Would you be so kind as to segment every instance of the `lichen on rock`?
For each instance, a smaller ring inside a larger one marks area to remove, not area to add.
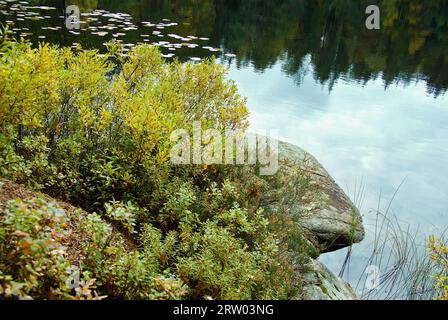
[[[363,240],[365,233],[361,216],[357,208],[317,160],[310,154],[298,147],[284,142],[279,142],[279,153],[281,168],[278,174],[282,175],[281,180],[286,182],[277,192],[284,195],[284,200],[288,206],[288,213],[296,217],[298,222],[304,229],[308,230],[313,238],[317,241],[321,253],[333,251],[346,247]],[[296,179],[306,180],[306,190],[299,200],[291,195],[295,192],[299,184]],[[276,209],[271,206],[272,211]]]
[[[330,271],[319,261],[310,258],[307,264],[309,271],[304,274],[304,283],[302,299],[309,300],[356,300],[357,296],[350,285],[335,275]]]

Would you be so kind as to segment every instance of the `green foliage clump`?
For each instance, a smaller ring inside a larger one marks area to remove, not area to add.
[[[178,266],[180,276],[187,281],[193,286],[195,290],[194,294],[200,298],[207,296],[222,299],[251,299],[253,296],[253,290],[256,285],[256,279],[259,275],[260,271],[258,267],[255,255],[246,248],[242,241],[236,238],[226,229],[217,227],[214,223],[209,222],[204,227],[202,232],[193,234],[190,240],[186,244],[192,252],[187,257],[180,260]]]
[[[127,249],[122,236],[96,214],[80,215],[78,223],[81,241],[81,252],[68,252],[66,244],[71,231],[68,227],[71,222],[63,209],[40,198],[25,201],[20,200],[10,201],[4,213],[4,219],[0,221],[0,268],[0,296],[6,298],[33,299],[102,299],[106,297],[134,299],[180,299],[188,293],[188,289],[177,277],[166,270],[161,274],[157,257],[165,253],[162,249],[174,244],[169,238],[163,243],[153,237],[144,237],[145,243],[142,252]],[[72,261],[77,258],[81,271],[78,288],[70,288]],[[143,236],[148,236],[148,232],[144,232]]]
[[[2,53],[8,50],[9,49],[12,43],[9,38],[10,38],[11,31],[9,30],[8,25],[4,26],[2,25],[4,24],[0,24],[0,55],[4,54]]]
[[[285,299],[292,296],[299,288],[299,283],[293,276],[292,261],[285,259],[278,238],[270,231],[269,221],[262,210],[250,202],[239,187],[238,182],[223,178],[219,172],[209,184],[206,176],[212,177],[213,173],[206,173],[193,169],[193,172],[183,173],[181,185],[178,177],[162,186],[159,192],[154,195],[157,203],[163,202],[162,213],[153,217],[150,223],[161,228],[175,230],[179,243],[177,252],[173,257],[178,258],[174,265],[180,278],[191,287],[191,295],[196,298],[231,299]],[[196,179],[201,182],[202,186],[195,184]]]
[[[443,241],[434,237],[430,237],[429,242],[429,246],[430,256],[432,260],[437,267],[438,272],[434,277],[434,288],[438,295],[438,299],[443,300],[448,300],[448,248],[447,244]]]
[[[109,298],[140,299],[182,299],[188,292],[186,286],[174,275],[169,274],[168,270],[161,271],[158,259],[166,245],[166,241],[162,243],[160,237],[151,236],[147,230],[142,234],[145,241],[141,251],[130,249],[126,247],[124,238],[118,232],[114,232],[112,226],[103,221],[98,214],[90,214],[80,219],[80,227],[83,236],[82,245],[82,254],[85,258],[81,263],[82,269],[88,271],[96,280],[96,284],[101,292],[107,294]]]
[[[2,155],[2,174],[14,181],[26,183],[50,193],[83,205],[87,209],[98,209],[104,203],[116,199],[145,199],[167,175],[166,165],[172,145],[169,136],[176,129],[191,129],[193,121],[200,120],[204,126],[222,129],[245,127],[247,114],[245,101],[237,92],[235,84],[225,78],[226,70],[212,61],[196,64],[166,63],[156,48],[144,45],[136,47],[125,61],[116,51],[120,49],[118,44],[111,44],[109,55],[101,56],[94,51],[82,51],[76,54],[66,48],[62,49],[45,44],[34,49],[25,44],[16,44],[0,58],[0,139],[4,142],[0,151]],[[53,166],[42,172],[46,160]],[[34,177],[39,177],[40,181],[35,181]]]
[[[67,236],[67,218],[64,211],[53,204],[46,203],[43,199],[38,198],[28,201],[10,201],[4,213],[4,217],[0,222],[0,296],[7,298],[13,298],[27,299],[34,298],[47,299],[66,298],[71,297],[71,290],[67,287],[66,282],[68,276],[66,272],[70,265],[66,257],[66,248],[61,244]]]
[[[105,211],[107,216],[112,220],[122,225],[130,234],[135,232],[134,228],[136,223],[136,216],[139,212],[139,208],[134,205],[130,202],[126,204],[119,202],[113,201],[105,204]]]

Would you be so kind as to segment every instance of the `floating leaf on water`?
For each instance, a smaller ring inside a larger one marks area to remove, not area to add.
[[[109,33],[105,31],[99,31],[101,32],[91,33],[93,34],[97,34],[97,35],[102,37],[107,35]]]
[[[32,6],[30,7],[26,7],[26,9],[33,9],[48,10],[54,10],[58,8],[46,6]]]

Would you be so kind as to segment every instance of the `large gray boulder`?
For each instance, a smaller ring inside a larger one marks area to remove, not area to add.
[[[303,296],[300,298],[307,300],[357,300],[357,296],[349,284],[344,281],[340,278],[336,276],[331,272],[319,261],[310,258],[307,266],[309,271],[304,274]]]
[[[363,240],[365,234],[361,216],[357,208],[317,160],[307,152],[296,146],[283,142],[278,143],[280,170],[277,174],[282,179],[274,192],[283,199],[283,203],[276,203],[270,206],[271,210],[276,211],[280,206],[286,210],[309,235],[310,240],[317,244],[319,252],[323,253],[340,249],[346,247]]]

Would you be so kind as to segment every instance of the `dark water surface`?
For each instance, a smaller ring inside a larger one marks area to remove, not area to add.
[[[421,229],[422,237],[448,227],[448,99],[445,94],[448,86],[448,1],[395,1],[235,0],[160,0],[8,1],[0,0],[0,22],[9,24],[16,37],[24,36],[35,44],[44,41],[70,46],[79,43],[85,48],[105,49],[103,43],[115,38],[131,47],[139,42],[152,43],[158,46],[166,57],[177,57],[183,61],[197,60],[214,55],[222,63],[230,66],[230,77],[236,81],[242,94],[247,96],[253,130],[278,129],[281,139],[297,144],[316,156],[341,186],[361,207],[368,233],[367,242],[355,248],[354,260],[362,264],[367,258],[374,214],[381,194],[383,208],[402,184],[390,210],[403,223]],[[72,4],[78,5],[82,13],[81,30],[66,30],[63,9]],[[365,9],[369,4],[378,4],[381,9],[381,30],[367,30],[364,23],[366,18]],[[337,272],[343,260],[343,252],[324,255],[321,259]]]

